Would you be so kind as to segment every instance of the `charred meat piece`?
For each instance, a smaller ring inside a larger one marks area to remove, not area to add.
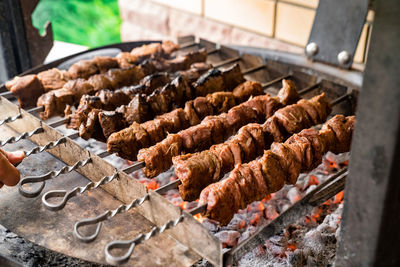
[[[118,62],[118,61],[116,58],[104,56],[98,57],[97,56],[93,58],[93,61],[96,65],[100,73],[105,73],[110,69],[119,67]]]
[[[10,81],[6,83],[6,88],[15,95],[18,99],[19,105],[24,108],[34,106],[36,101],[45,91],[37,75],[25,75],[27,76],[17,77]]]
[[[59,70],[55,68],[52,68],[52,69],[40,72],[39,72],[37,76],[46,92],[53,90],[59,89],[63,87],[67,81],[69,81],[71,78],[68,72],[64,70]]]
[[[98,117],[101,129],[102,129],[103,134],[106,139],[113,133],[121,130],[127,127],[128,126],[125,120],[124,119],[124,114],[116,111],[103,111],[98,113]]]
[[[177,73],[175,74],[179,76],[179,75],[184,77],[189,83],[193,83],[194,82],[203,74],[207,71],[212,68],[212,65],[204,62],[196,62],[198,63],[193,63],[188,70],[175,72]]]
[[[86,79],[93,75],[98,73],[99,69],[96,63],[92,60],[82,60],[75,63],[69,68],[68,72],[72,79],[75,79],[82,78]]]
[[[234,65],[228,68],[223,70],[222,73],[225,87],[227,91],[231,91],[238,85],[244,82],[245,80],[241,72],[241,69],[239,64],[234,64]]]
[[[320,131],[310,129],[304,130],[290,138],[284,143],[274,143],[272,149],[265,152],[263,157],[247,164],[237,165],[227,178],[216,183],[211,184],[202,191],[200,197],[200,204],[207,203],[206,217],[219,221],[222,225],[227,225],[237,211],[244,208],[253,201],[260,200],[267,194],[275,192],[281,189],[286,182],[295,183],[298,178],[293,175],[299,175],[301,169],[304,171],[309,171],[316,166],[321,163],[323,154],[333,149],[342,152],[349,151],[351,142],[347,141],[343,146],[338,136],[346,136],[345,140],[351,139],[355,121],[354,116],[345,117],[340,115],[334,117],[326,123]],[[313,150],[318,150],[317,153],[309,154]],[[335,131],[330,125],[335,125]],[[328,144],[334,144],[331,148]],[[309,169],[303,167],[309,165]],[[261,175],[265,183],[261,181]],[[336,131],[336,135],[332,132]]]
[[[164,72],[162,73],[155,73],[147,76],[143,78],[140,82],[141,85],[144,85],[145,90],[141,93],[148,95],[152,93],[156,88],[161,87],[170,82],[171,81],[168,75],[169,74]]]
[[[265,93],[264,92],[260,83],[253,81],[246,81],[237,86],[233,91],[233,94],[235,98],[242,102],[247,101],[251,95],[252,96],[262,95]]]
[[[102,111],[99,109],[92,109],[88,115],[88,120],[87,118],[86,123],[81,123],[81,125],[79,129],[79,134],[83,139],[87,140],[92,137],[98,140],[105,140],[105,138],[101,129],[100,122],[99,124],[98,114]]]
[[[123,120],[129,125],[135,122],[141,123],[147,121],[150,117],[149,111],[149,107],[146,101],[145,100],[145,96],[139,94],[134,96],[128,105],[124,105],[120,107],[116,110],[122,114],[123,114]]]
[[[179,70],[188,69],[193,63],[198,62],[205,62],[207,57],[207,53],[205,49],[200,49],[202,50],[191,52],[190,52],[184,55],[180,55],[173,59],[166,60],[167,70],[170,72],[175,72]]]
[[[104,89],[113,89],[112,84],[109,78],[104,74],[97,74],[92,76],[88,79],[88,81],[92,87],[93,85],[93,90],[97,92],[98,91]]]
[[[196,96],[204,96],[210,93],[212,93],[218,91],[224,91],[224,81],[222,76],[222,72],[220,70],[213,68],[208,71],[204,74],[194,83],[195,93]]]
[[[101,100],[98,96],[83,95],[81,98],[80,103],[77,109],[74,113],[69,115],[69,122],[67,125],[68,128],[70,128],[78,130],[82,122],[86,122],[89,112],[93,109],[100,109],[102,106]]]

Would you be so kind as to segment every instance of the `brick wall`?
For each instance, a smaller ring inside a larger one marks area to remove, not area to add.
[[[318,4],[318,0],[119,0],[122,21],[121,36],[124,41],[144,39],[158,39],[175,38],[179,36],[192,34],[216,42],[227,44],[234,44],[255,46],[286,51],[296,53],[302,53],[308,39]],[[373,14],[370,13],[359,42],[354,61],[358,63],[364,62]]]

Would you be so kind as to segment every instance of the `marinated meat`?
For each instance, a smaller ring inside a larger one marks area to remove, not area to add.
[[[308,171],[322,162],[322,155],[331,150],[336,150],[336,152],[345,152],[350,150],[351,138],[354,126],[355,120],[354,116],[346,117],[341,115],[337,115],[327,122],[320,131],[312,130],[304,130],[292,137],[284,143],[275,143],[272,150],[266,151],[262,157],[247,164],[238,164],[226,179],[220,181],[209,185],[201,192],[200,199],[200,204],[207,204],[207,210],[205,215],[211,219],[219,221],[221,225],[225,225],[229,223],[235,213],[240,209],[244,208],[253,201],[260,200],[266,195],[280,190],[286,182],[295,183],[298,178],[293,175],[299,175],[301,170]],[[337,136],[345,137],[345,145],[342,145],[341,140]],[[310,154],[305,151],[320,150],[316,153]],[[187,169],[180,169],[180,172],[190,173]],[[299,156],[308,154],[306,158]],[[303,166],[310,166],[309,170]],[[332,144],[331,148],[328,144]],[[263,177],[264,184],[261,179]],[[188,179],[186,174],[185,179]]]
[[[167,137],[168,133],[175,133],[186,128],[191,125],[193,126],[199,124],[206,116],[220,114],[214,112],[219,112],[232,107],[240,102],[240,99],[244,99],[239,93],[237,96],[239,100],[232,101],[233,93],[229,92],[222,95],[218,92],[204,97],[199,97],[192,101],[186,102],[184,109],[180,108],[174,110],[174,111],[158,116],[154,120],[146,122],[140,125],[146,130],[150,137],[150,145],[153,145],[158,142]],[[112,153],[116,152],[120,156],[132,160],[136,159],[137,154],[137,150],[124,151],[125,147],[132,147],[134,142],[136,144],[135,136],[129,133],[133,129],[130,127],[111,135],[107,140],[108,151]],[[196,109],[201,107],[199,103],[202,101],[207,101],[207,99],[211,100],[211,108],[204,109],[196,111]],[[259,84],[254,83],[255,93],[259,93]],[[250,90],[248,90],[245,94],[250,94]],[[194,102],[198,103],[195,109]],[[172,121],[176,121],[173,123],[169,123]],[[124,153],[120,153],[123,149]],[[213,95],[218,93],[218,96]],[[220,99],[217,102],[216,99]],[[168,162],[172,162],[169,159]]]
[[[106,139],[113,133],[121,130],[127,127],[128,126],[125,120],[124,119],[124,114],[116,111],[103,111],[98,113],[98,118],[103,134]]]
[[[184,173],[185,177],[180,188],[180,193],[184,201],[192,201],[198,198],[202,190],[212,182],[216,182],[220,179],[236,165],[251,161],[262,154],[265,149],[268,149],[272,142],[282,142],[290,135],[298,132],[306,128],[325,121],[331,109],[325,97],[322,94],[309,100],[301,100],[296,104],[287,106],[279,110],[262,125],[253,123],[244,126],[239,130],[237,134],[224,143],[212,142],[215,144],[206,152],[195,153],[180,159],[182,156],[178,156],[173,160],[175,169],[181,169],[176,178],[181,179],[180,174]],[[296,141],[296,144],[302,149],[300,153],[293,154],[284,145],[277,143],[271,148],[273,152],[282,156],[280,159],[289,158],[310,158],[310,154],[312,150],[308,141],[301,143]],[[188,169],[194,166],[191,162],[195,161],[200,164],[210,159],[203,157],[207,154],[209,158],[211,153],[217,158],[220,168],[207,170],[207,173],[197,173],[198,169]],[[277,114],[283,110],[294,113],[297,117],[291,119],[301,122],[297,128],[292,128],[293,132],[288,132],[283,125],[284,121],[279,120]],[[318,113],[325,114],[323,118],[316,117],[317,121],[303,120],[301,116],[310,116],[318,112],[313,108],[317,106],[326,110]],[[321,150],[322,143],[319,139],[313,138],[311,143],[316,147],[316,151]],[[306,110],[311,114],[306,114],[293,111],[297,109]],[[293,182],[293,177],[297,177],[297,173],[293,173],[289,176]],[[285,167],[289,169],[297,170],[298,166]],[[317,102],[321,103],[319,105],[312,105]],[[283,167],[287,161],[281,163]],[[199,176],[201,180],[197,181]],[[310,162],[309,159],[306,163]]]
[[[67,81],[69,81],[71,78],[68,72],[64,70],[59,70],[55,68],[52,68],[52,69],[44,71],[38,73],[37,76],[45,91],[46,92],[53,90],[59,89],[63,87]]]
[[[19,105],[24,108],[31,107],[35,105],[36,101],[45,91],[45,90],[40,81],[36,75],[25,75],[27,76],[17,77],[10,81],[6,83],[6,88],[15,95],[18,99]]]

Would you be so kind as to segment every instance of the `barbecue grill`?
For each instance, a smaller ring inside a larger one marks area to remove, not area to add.
[[[78,139],[79,135],[64,128],[67,119],[59,117],[43,121],[37,117],[42,108],[22,109],[17,106],[15,97],[2,86],[0,98],[2,134],[2,146],[8,144],[11,148],[24,147],[28,159],[18,167],[24,175],[41,175],[41,184],[36,194],[28,193],[37,187],[20,187],[21,195],[37,198],[24,198],[17,193],[15,188],[7,190],[1,197],[0,205],[4,217],[1,223],[10,229],[36,243],[62,253],[92,262],[118,264],[126,261],[130,264],[149,266],[158,264],[191,265],[202,258],[217,266],[233,264],[248,251],[262,244],[267,239],[344,189],[346,198],[342,225],[342,233],[336,261],[337,265],[375,265],[379,262],[394,266],[398,258],[395,245],[384,247],[399,239],[397,233],[389,232],[400,219],[397,215],[399,208],[397,170],[393,168],[397,158],[398,108],[398,90],[388,90],[397,82],[394,67],[399,56],[397,52],[398,38],[385,28],[396,19],[394,3],[377,4],[373,36],[371,42],[371,50],[364,78],[362,72],[347,69],[351,64],[356,44],[354,40],[344,44],[321,38],[321,33],[329,26],[321,22],[329,9],[329,5],[321,1],[306,53],[311,59],[324,62],[312,62],[306,57],[247,47],[228,47],[191,36],[179,38],[180,53],[206,48],[208,62],[222,69],[238,63],[248,80],[260,81],[266,93],[277,94],[282,79],[290,79],[296,84],[305,100],[323,91],[332,104],[334,114],[351,115],[355,113],[358,93],[362,91],[357,110],[357,124],[353,139],[349,172],[345,168],[331,176],[269,224],[259,229],[255,234],[229,250],[223,250],[220,241],[192,216],[206,209],[201,205],[187,212],[174,205],[161,195],[176,187],[179,181],[174,181],[153,191],[128,175],[143,167],[143,163],[135,163],[118,169],[103,159],[111,156],[105,151],[90,152],[87,148],[91,143]],[[128,51],[149,42],[132,42],[103,47],[59,60],[52,63],[34,68],[20,75],[31,74],[55,67],[67,68],[76,60],[106,52],[113,56],[120,51]],[[348,33],[357,36],[360,32],[367,8],[363,0],[348,9],[359,8],[360,12]],[[78,227],[99,222],[115,216],[121,219],[114,219],[94,227],[90,234],[79,232]],[[117,247],[125,249],[120,258],[110,252]],[[75,235],[86,243],[79,242],[72,234],[74,225],[79,219],[81,224],[75,225]],[[62,202],[49,202],[50,197],[64,198]],[[393,41],[383,44],[377,42],[387,39]],[[41,204],[41,189],[46,210]],[[81,220],[97,216],[96,220]],[[60,161],[55,161],[45,150]],[[92,190],[101,187],[106,191]],[[10,210],[11,202],[15,208]],[[60,210],[54,214],[51,210]],[[44,176],[47,171],[54,171]]]

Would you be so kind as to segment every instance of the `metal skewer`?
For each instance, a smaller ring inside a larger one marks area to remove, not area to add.
[[[140,234],[135,238],[131,240],[119,240],[113,241],[107,244],[105,248],[106,260],[111,264],[119,265],[125,262],[130,258],[132,253],[135,246],[140,244],[147,240],[148,240],[152,237],[162,233],[166,230],[170,229],[174,227],[180,223],[185,219],[185,214],[181,214],[177,219],[168,221],[164,225],[160,226],[155,226],[148,232],[144,234]],[[198,207],[193,209],[188,213],[193,216],[194,215],[202,212],[206,210],[207,205],[203,204]],[[123,255],[118,257],[111,254],[111,251],[116,248],[123,249],[128,248],[128,251]]]
[[[101,226],[101,222],[112,218],[119,213],[125,212],[135,207],[139,206],[149,199],[149,192],[142,197],[143,198],[135,199],[129,204],[125,205],[120,205],[117,209],[104,211],[104,213],[96,217],[92,218],[83,219],[77,222],[74,227],[74,235],[81,241],[86,242],[90,242],[94,240],[98,236]],[[181,184],[181,180],[175,180],[155,190],[156,193],[162,194],[172,189],[176,189]],[[80,227],[87,226],[88,225],[97,224],[95,232],[91,235],[87,236],[83,235],[79,232]],[[342,97],[338,98],[340,101],[335,100],[331,103],[335,102],[334,105],[342,101],[347,98],[342,96]],[[309,87],[314,88],[318,87],[318,83]],[[309,91],[308,88],[301,90],[304,92]]]
[[[41,133],[45,130],[41,127],[39,127],[34,130],[30,132],[25,132],[18,136],[11,137],[5,140],[1,141],[0,142],[0,146],[3,146],[10,143],[15,143],[21,140],[21,139],[25,139],[31,137],[36,134],[39,133]]]
[[[20,118],[22,118],[22,114],[20,113],[14,116],[10,116],[2,120],[0,120],[0,126],[6,123],[12,122]]]
[[[99,186],[104,185],[109,183],[118,177],[118,172],[116,171],[113,175],[105,176],[97,182],[90,182],[85,186],[72,188],[70,191],[64,190],[52,190],[45,193],[42,198],[42,203],[50,210],[54,211],[62,209],[65,206],[69,199],[79,194],[81,194],[89,190],[98,188]],[[128,174],[140,169],[144,167],[144,163],[140,162],[130,166],[121,171]],[[52,198],[56,198],[58,197],[62,197],[61,202],[57,203],[50,203],[48,200]]]
[[[21,179],[18,186],[20,194],[26,197],[31,198],[38,196],[43,190],[45,185],[45,181],[51,179],[58,177],[59,175],[69,173],[92,162],[92,158],[89,157],[88,159],[78,161],[71,166],[67,165],[56,171],[51,171],[45,174],[37,176],[31,176],[25,177]],[[35,183],[41,183],[39,187],[35,190],[26,190],[23,186],[27,184],[33,184]],[[107,152],[101,152],[96,155],[102,158],[107,156],[110,154]]]

